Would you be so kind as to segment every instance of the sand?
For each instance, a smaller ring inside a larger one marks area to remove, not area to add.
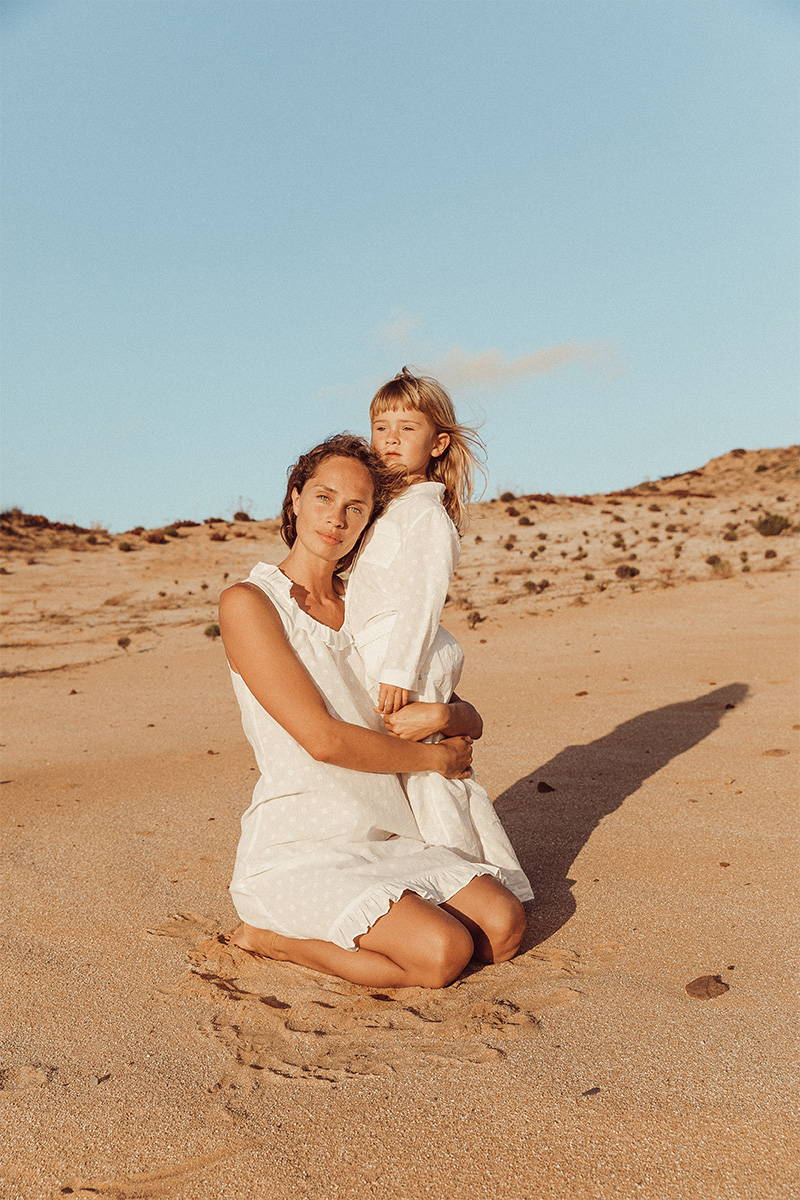
[[[797,1125],[791,1100],[796,1024],[796,804],[800,731],[797,697],[798,455],[796,449],[728,455],[698,473],[615,497],[477,505],[446,619],[468,654],[462,693],[477,702],[487,726],[475,760],[537,892],[520,955],[506,964],[472,967],[447,989],[365,989],[287,963],[259,963],[220,940],[236,920],[227,892],[238,827],[255,776],[217,638],[205,635],[224,576],[239,579],[254,560],[281,558],[274,521],[184,526],[164,543],[84,534],[6,520],[4,599],[6,662],[2,782],[6,906],[0,1087],[5,1147],[0,1194],[6,1200],[59,1197],[362,1197],[527,1200],[647,1197],[656,1200],[796,1196]],[[778,537],[759,534],[753,523],[780,511],[790,523]],[[613,547],[616,522],[601,510],[624,516],[626,550]],[[678,559],[663,525],[685,523]],[[543,531],[556,549],[528,557]],[[703,498],[669,496],[691,482]],[[617,577],[624,562],[639,566],[639,576]]]

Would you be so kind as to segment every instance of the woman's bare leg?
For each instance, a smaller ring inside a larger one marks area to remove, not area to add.
[[[392,904],[388,912],[376,921],[368,931],[357,938],[358,949],[354,953],[327,941],[312,939],[293,939],[245,924],[240,925],[231,936],[233,943],[245,949],[273,958],[294,963],[365,986],[378,987],[422,986],[436,988],[445,986],[458,976],[473,956],[474,949],[472,939],[462,920],[408,891]]]
[[[462,889],[440,906],[462,922],[472,937],[475,949],[475,957],[485,963],[507,961],[517,953],[526,928],[526,918],[524,908],[514,895],[493,876],[483,875],[474,878]]]

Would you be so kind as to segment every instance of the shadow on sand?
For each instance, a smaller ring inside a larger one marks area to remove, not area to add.
[[[529,913],[529,928],[522,949],[526,950],[550,937],[573,915],[576,905],[571,890],[570,867],[599,822],[639,788],[643,781],[711,734],[718,727],[727,708],[741,703],[749,693],[746,683],[732,683],[689,701],[672,704],[638,715],[592,743],[568,747],[510,787],[496,799],[495,808],[516,847],[525,841],[532,850],[521,860],[536,896]],[[542,781],[556,790],[540,795],[536,786]]]

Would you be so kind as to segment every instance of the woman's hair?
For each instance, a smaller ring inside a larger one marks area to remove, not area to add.
[[[293,546],[297,535],[292,493],[296,489],[299,494],[324,461],[332,457],[340,457],[352,459],[362,463],[372,477],[374,496],[370,518],[358,541],[345,557],[339,560],[335,570],[337,574],[348,569],[352,563],[364,533],[402,486],[395,475],[386,468],[379,456],[362,437],[345,432],[331,436],[301,456],[288,470],[288,481],[281,512],[281,537],[289,547]]]
[[[459,532],[463,532],[467,520],[468,506],[473,494],[476,469],[486,478],[482,460],[485,455],[484,443],[475,430],[457,422],[452,401],[446,390],[433,378],[413,375],[405,365],[399,374],[378,389],[370,404],[370,418],[372,422],[384,412],[405,408],[421,412],[429,418],[438,433],[448,433],[450,440],[448,447],[437,457],[431,460],[427,473],[428,478],[444,484],[444,507]]]

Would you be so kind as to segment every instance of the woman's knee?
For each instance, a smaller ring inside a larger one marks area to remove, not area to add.
[[[494,898],[481,921],[481,927],[491,947],[491,962],[505,962],[516,955],[527,927],[525,910],[517,898],[507,891]]]
[[[455,980],[463,971],[474,955],[474,943],[468,930],[454,919],[440,925],[426,936],[422,953],[409,973],[414,977],[417,986],[432,988],[441,988]]]

